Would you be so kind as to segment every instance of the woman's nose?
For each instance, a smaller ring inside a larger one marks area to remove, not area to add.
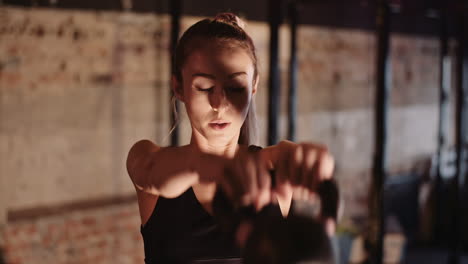
[[[210,96],[210,102],[212,107],[220,110],[227,107],[228,105],[228,101],[226,97],[226,93],[223,88],[217,89],[215,88],[213,92]]]

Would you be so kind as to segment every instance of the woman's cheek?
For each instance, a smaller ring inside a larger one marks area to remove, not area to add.
[[[238,112],[243,112],[248,105],[249,101],[248,95],[243,93],[241,94],[234,95],[231,101],[232,105],[235,107]]]
[[[193,112],[201,112],[205,111],[211,107],[208,100],[207,96],[199,95],[194,95],[192,96],[191,97],[190,104],[192,113]]]

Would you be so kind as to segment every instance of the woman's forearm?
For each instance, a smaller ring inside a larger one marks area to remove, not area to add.
[[[189,149],[184,147],[167,147],[163,148],[146,146],[134,151],[136,152],[141,151],[139,155],[134,154],[136,161],[129,169],[129,173],[136,187],[141,190],[148,193],[169,198],[177,197],[184,192],[191,186],[199,182],[207,182],[216,181],[217,176],[223,173],[224,165],[224,158],[213,155],[201,153],[191,153]],[[146,142],[142,144],[150,145],[154,143]]]

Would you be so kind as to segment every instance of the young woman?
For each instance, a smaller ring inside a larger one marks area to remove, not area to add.
[[[310,143],[298,144],[288,141],[264,148],[249,145],[255,124],[254,97],[258,89],[259,77],[254,44],[243,28],[243,22],[232,13],[222,13],[213,18],[200,21],[190,27],[182,36],[176,49],[172,83],[172,88],[177,99],[184,103],[192,129],[191,140],[188,145],[177,147],[161,147],[148,140],[137,141],[130,150],[127,159],[127,170],[136,190],[142,223],[141,230],[144,241],[146,263],[184,263],[188,261],[203,263],[219,259],[224,263],[239,263],[240,254],[236,241],[230,241],[218,230],[211,206],[216,189],[221,187],[234,205],[253,205],[258,210],[269,203],[277,203],[281,214],[286,217],[293,199],[315,199],[314,189],[319,182],[332,176],[334,161],[324,146]],[[275,170],[275,189],[271,184],[270,169]],[[237,243],[245,240],[240,233]]]

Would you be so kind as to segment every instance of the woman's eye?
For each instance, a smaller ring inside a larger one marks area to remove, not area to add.
[[[228,89],[229,91],[239,93],[244,92],[245,88],[243,87],[229,87]]]
[[[209,87],[211,88],[197,88],[198,91],[205,92],[211,92],[213,89],[213,87]]]

